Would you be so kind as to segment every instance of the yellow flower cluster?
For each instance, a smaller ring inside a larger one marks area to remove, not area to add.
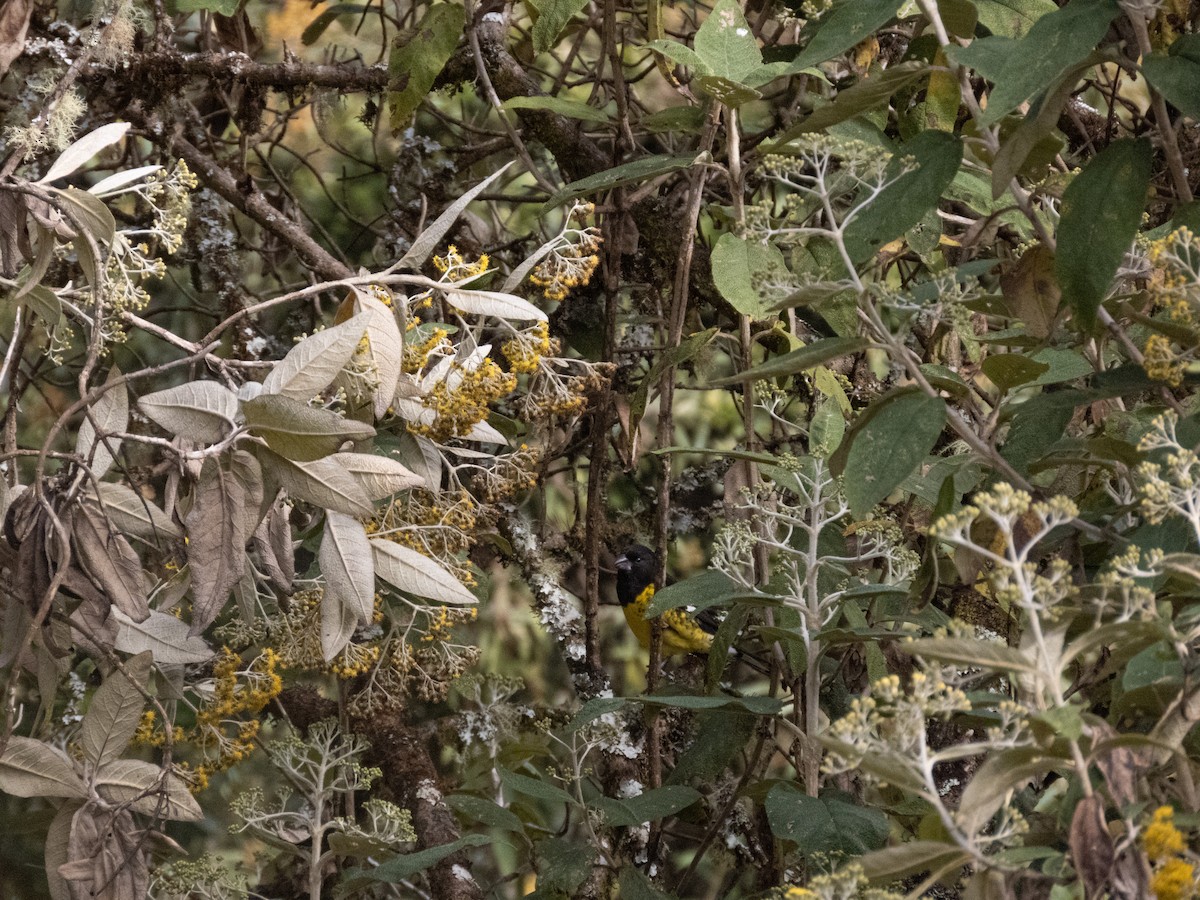
[[[425,339],[415,343],[405,342],[402,354],[402,371],[408,374],[417,374],[428,364],[430,355],[436,350],[443,349],[448,353],[453,351],[448,342],[449,332],[445,329],[434,327]],[[417,327],[417,319],[410,319],[406,329],[410,331]]]
[[[1148,338],[1143,351],[1143,368],[1149,378],[1167,383],[1170,387],[1178,387],[1182,382],[1186,366],[1172,347],[1171,340],[1164,335],[1155,333]]]
[[[340,680],[349,680],[369,672],[379,660],[381,651],[377,644],[366,644],[350,642],[343,649],[328,665],[328,670]]]
[[[1174,824],[1174,809],[1169,806],[1162,806],[1155,810],[1150,823],[1145,826],[1140,837],[1142,846],[1153,869],[1149,890],[1157,900],[1187,900],[1198,896],[1198,887],[1195,866],[1183,858],[1186,851],[1186,842],[1184,836]]]
[[[376,518],[363,523],[368,535],[392,541],[442,561],[458,579],[468,586],[474,585],[474,578],[467,567],[456,565],[454,560],[473,544],[478,521],[478,503],[467,490],[436,493],[421,489],[416,489],[397,499]]]
[[[518,332],[501,346],[501,351],[508,363],[511,371],[518,374],[533,374],[538,371],[539,365],[544,357],[557,355],[559,349],[556,341],[550,339],[548,322],[540,321],[527,331]]]
[[[152,710],[145,710],[143,714],[141,720],[133,738],[134,743],[142,746],[161,747],[166,744],[166,731],[159,724],[156,712]],[[172,729],[171,736],[172,743],[180,743],[185,740],[185,733],[183,728],[176,726]]]
[[[189,742],[201,749],[204,755],[202,761],[193,768],[188,762],[178,763],[179,774],[188,782],[193,794],[206,789],[212,774],[229,768],[247,758],[253,751],[261,723],[257,718],[243,720],[236,717],[247,713],[256,715],[282,691],[283,683],[279,671],[281,658],[275,650],[266,647],[248,667],[243,668],[241,656],[226,645],[214,665],[212,693],[201,704],[197,711],[193,728],[187,731],[177,727],[171,732],[174,744]],[[137,742],[160,747],[165,741],[165,734],[159,729],[153,712],[146,712],[134,737]]]
[[[458,282],[479,276],[488,270],[490,263],[489,257],[484,253],[474,262],[467,261],[460,253],[455,245],[450,245],[445,256],[434,256],[432,262],[436,269],[445,276],[443,280]]]
[[[1152,334],[1145,345],[1143,366],[1148,376],[1176,387],[1181,383],[1186,366],[1200,345],[1200,321],[1197,316],[1200,306],[1200,239],[1185,227],[1176,229],[1163,238],[1150,243],[1147,249],[1147,260],[1153,268],[1145,286],[1157,309],[1166,311],[1169,321],[1183,328],[1173,330],[1170,337],[1161,333]]]
[[[448,641],[451,635],[451,630],[460,622],[473,621],[477,619],[478,611],[477,607],[456,608],[446,607],[438,607],[430,617],[425,634],[421,636],[421,641],[427,643],[438,641],[443,642]]]
[[[484,420],[490,411],[490,404],[511,393],[518,386],[515,374],[503,371],[490,356],[471,369],[455,364],[447,377],[435,384],[423,399],[423,405],[435,413],[435,419],[427,424],[410,423],[408,427],[413,432],[440,442],[467,435],[474,425]]]
[[[578,242],[565,244],[555,248],[530,274],[530,282],[541,288],[545,299],[557,301],[564,300],[572,289],[588,284],[599,263],[597,252],[603,240],[597,229],[591,227],[577,232]]]

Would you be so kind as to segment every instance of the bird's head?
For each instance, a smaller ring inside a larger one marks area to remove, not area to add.
[[[623,606],[634,601],[642,591],[654,581],[658,568],[658,558],[654,551],[643,545],[632,545],[625,550],[614,560],[617,573],[617,591],[618,599]]]

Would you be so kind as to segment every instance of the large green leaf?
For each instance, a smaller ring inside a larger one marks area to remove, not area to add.
[[[835,855],[857,856],[866,851],[880,848],[886,843],[889,827],[887,816],[879,810],[856,805],[848,795],[832,792],[812,798],[791,784],[781,783],[772,787],[763,806],[775,838],[794,842],[804,856],[816,853]]]
[[[787,143],[800,135],[824,130],[886,103],[895,92],[927,75],[929,68],[925,62],[913,60],[897,64],[869,78],[860,80],[845,90],[838,93],[833,102],[817,108],[807,117],[781,134],[767,150],[781,151]]]
[[[926,212],[935,208],[943,192],[953,179],[961,163],[963,151],[962,143],[956,136],[940,131],[932,130],[920,133],[897,153],[889,168],[890,183],[880,192],[874,201],[846,225],[845,240],[852,258],[859,261],[864,260],[886,243],[902,235],[921,221]]]
[[[912,388],[895,392],[879,400],[861,416],[844,440],[833,460],[835,470],[843,459],[842,475],[845,494],[855,517],[864,517],[874,505],[888,496],[929,454],[941,433],[946,419],[945,401]]]
[[[736,375],[710,382],[709,386],[716,387],[729,385],[747,381],[790,376],[813,368],[836,358],[859,352],[870,346],[868,339],[858,337],[835,337],[820,339],[807,346],[771,359]]]
[[[1056,11],[1057,7],[1053,0],[973,0],[978,12],[979,23],[994,35],[1012,38],[1019,38],[1025,35],[1040,18]]]
[[[1055,267],[1064,300],[1072,308],[1080,327],[1089,328],[1094,324],[1097,311],[1140,225],[1151,173],[1152,151],[1149,139],[1116,141],[1092,159],[1069,185],[1063,195]]]
[[[456,47],[463,30],[465,18],[463,5],[439,2],[428,9],[411,38],[393,49],[389,57],[388,68],[389,82],[388,107],[392,131],[396,133],[407,127],[414,113],[429,91]]]
[[[405,881],[415,874],[434,865],[446,857],[465,849],[491,843],[491,837],[480,834],[471,834],[455,841],[414,853],[397,856],[372,869],[352,869],[345,872],[342,879],[363,878],[376,882],[393,883]]]
[[[701,154],[685,153],[672,155],[657,155],[636,160],[570,183],[553,195],[541,208],[543,213],[556,208],[573,199],[623,185],[641,182],[657,176],[691,168]]]
[[[700,793],[692,788],[680,785],[668,785],[647,791],[634,797],[620,799],[605,797],[592,801],[592,805],[602,811],[608,824],[615,827],[630,827],[672,816],[702,799]]]
[[[587,4],[587,0],[537,0],[536,5],[538,16],[532,30],[532,36],[535,53],[546,53],[556,44],[564,28]]]
[[[1107,31],[1109,24],[1119,11],[1117,0],[1073,0],[1068,5],[1039,19],[1022,39],[1014,43],[995,37],[975,41],[971,46],[950,52],[955,61],[972,67],[991,51],[990,42],[1006,41],[1001,69],[991,77],[995,84],[984,114],[984,123],[994,123],[1046,88],[1068,69],[1092,51]]]
[[[792,62],[791,71],[796,71],[828,60],[850,49],[872,34],[895,16],[902,3],[895,0],[842,0],[817,22],[815,33],[805,48]]]
[[[744,82],[747,76],[762,64],[762,53],[737,0],[718,0],[694,37],[694,49],[707,68],[709,74],[735,82]]]
[[[756,319],[766,318],[771,314],[772,306],[765,302],[760,291],[755,285],[755,278],[785,268],[782,253],[772,244],[749,240],[727,232],[721,236],[713,250],[712,257],[713,280],[721,294],[738,312]]]
[[[1187,34],[1179,37],[1171,46],[1167,56],[1155,55],[1147,57],[1142,61],[1142,72],[1153,87],[1167,100],[1185,115],[1194,119],[1200,119],[1200,34]]]

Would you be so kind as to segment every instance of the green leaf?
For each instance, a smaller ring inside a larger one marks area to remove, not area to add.
[[[913,60],[894,65],[883,71],[857,81],[850,87],[838,93],[833,102],[817,108],[807,117],[784,132],[768,148],[768,152],[779,152],[784,150],[787,143],[800,135],[822,130],[886,103],[898,90],[928,75],[929,67],[925,62]]]
[[[776,838],[793,842],[804,856],[821,853],[838,856],[857,856],[869,850],[878,849],[886,843],[889,827],[888,817],[878,810],[855,805],[848,796],[831,791],[819,797],[811,797],[791,784],[781,783],[771,788],[763,805],[772,831]]]
[[[712,75],[701,75],[696,77],[696,82],[704,92],[726,106],[733,108],[737,108],[747,103],[761,98],[762,94],[753,88],[732,80]]]
[[[535,848],[539,895],[550,897],[560,896],[575,897],[577,890],[590,875],[598,852],[595,846],[577,841],[558,838],[551,838],[538,842]]]
[[[679,366],[693,358],[716,337],[719,329],[712,328],[689,336],[680,342],[676,347],[668,348],[658,355],[650,369],[641,380],[630,399],[630,428],[635,430],[643,415],[649,398],[649,391],[656,387],[663,374],[669,369]]]
[[[871,345],[867,339],[859,337],[834,337],[821,339],[807,346],[774,358],[738,374],[710,382],[708,387],[720,387],[748,381],[790,376],[813,368],[840,357],[860,352]]]
[[[489,827],[524,834],[524,825],[518,816],[489,799],[466,794],[454,794],[446,797],[446,803],[459,814]]]
[[[312,46],[329,27],[341,16],[351,14],[361,15],[371,8],[362,4],[346,3],[337,3],[322,11],[303,31],[301,35],[301,42],[306,46]]]
[[[641,182],[657,176],[687,169],[695,165],[703,154],[685,153],[681,154],[661,154],[636,160],[570,183],[553,195],[541,208],[540,213],[544,214],[575,198],[620,186]]]
[[[889,182],[871,204],[864,209],[845,227],[846,246],[854,260],[864,260],[885,244],[902,235],[919,223],[928,211],[933,210],[960,167],[963,150],[961,141],[953,135],[933,130],[920,133],[899,150],[889,166]],[[901,167],[914,162],[917,168],[902,173]]]
[[[1152,149],[1148,139],[1122,139],[1114,142],[1089,161],[1080,174],[1068,185],[1062,199],[1055,268],[1065,302],[1071,306],[1081,327],[1089,330],[1095,321],[1097,311],[1140,225],[1151,173]]]
[[[702,795],[692,788],[680,785],[667,785],[633,797],[621,799],[603,797],[592,801],[592,805],[602,811],[609,825],[615,827],[631,827],[671,816],[699,801]]]
[[[941,662],[980,667],[1003,673],[1012,673],[1035,675],[1039,672],[1036,665],[1022,650],[993,641],[964,638],[925,638],[904,643],[905,652]]]
[[[734,82],[743,82],[750,73],[762,65],[762,53],[737,0],[718,0],[696,33],[694,40],[694,49],[712,75]]]
[[[463,5],[449,3],[439,3],[430,7],[421,20],[410,40],[392,49],[388,63],[389,91],[387,96],[390,121],[393,134],[397,134],[408,125],[415,111],[428,93],[455,49],[462,34],[465,18]]]
[[[566,117],[603,124],[611,123],[612,117],[609,113],[580,101],[548,96],[522,96],[512,98],[504,102],[503,107],[507,109],[535,109],[546,110]]]
[[[618,890],[617,895],[625,900],[674,900],[674,895],[666,893],[656,888],[647,876],[631,865],[622,867],[618,880]]]
[[[587,0],[537,0],[538,18],[532,29],[533,44],[535,52],[540,54],[548,51],[556,44],[564,28],[587,4]]]
[[[507,791],[518,793],[539,800],[555,804],[564,804],[568,806],[576,806],[577,802],[575,798],[559,787],[537,779],[511,772],[501,767],[496,767],[501,783]]]
[[[941,872],[953,867],[960,867],[971,862],[973,858],[968,852],[954,845],[935,841],[912,841],[866,854],[857,860],[867,878],[881,882],[890,882],[923,872]]]
[[[844,467],[841,472],[845,494],[854,515],[861,518],[876,504],[888,496],[929,454],[941,433],[946,419],[946,401],[912,388],[893,392],[872,405],[854,424],[832,462],[835,470],[845,448]]]
[[[959,813],[963,818],[963,826],[967,833],[974,833],[983,828],[1006,800],[1012,790],[1019,788],[1034,778],[1060,765],[1062,761],[1048,756],[1038,747],[1020,747],[995,751],[989,755],[973,776],[963,793]]]
[[[602,717],[630,707],[634,701],[618,697],[598,697],[586,702],[575,715],[568,727],[571,731],[577,730]]]
[[[362,878],[377,882],[396,883],[404,881],[439,862],[446,857],[465,849],[492,843],[492,839],[489,835],[471,834],[450,843],[437,846],[419,852],[397,856],[372,869],[350,869],[344,873],[343,879]]]
[[[714,282],[722,295],[737,311],[754,319],[768,318],[773,308],[764,301],[758,290],[754,286],[754,279],[775,271],[783,270],[785,266],[782,254],[776,246],[756,241],[749,241],[731,233],[726,233],[721,236],[712,252],[712,269]]]
[[[817,22],[815,34],[804,49],[792,62],[791,70],[796,71],[828,60],[850,49],[872,34],[894,17],[903,4],[897,0],[842,0]]]
[[[983,119],[985,124],[995,123],[1058,79],[1061,75],[1091,52],[1107,32],[1109,24],[1119,11],[1117,0],[1073,0],[1068,5],[1038,19],[1026,36],[1014,44],[1007,44],[1001,70],[992,79],[996,85],[989,96]],[[968,48],[952,52],[954,60],[972,66],[971,60],[988,49],[987,43],[1006,39],[994,37],[976,41]]]
[[[979,23],[994,35],[1010,38],[1019,38],[1025,35],[1040,18],[1057,10],[1056,4],[1051,0],[973,0],[978,12]]]
[[[689,695],[681,694],[669,695],[665,694],[661,695],[642,695],[639,699],[646,704],[694,710],[707,710],[725,708],[739,709],[758,715],[774,715],[782,708],[783,702],[775,698],[759,696],[741,697],[733,697],[722,695]]]
[[[1037,362],[1022,354],[1011,353],[991,355],[982,362],[982,371],[996,386],[1003,394],[1013,388],[1031,382],[1039,376],[1049,371],[1049,364]]]
[[[1144,58],[1142,64],[1142,72],[1153,88],[1182,113],[1192,119],[1200,119],[1200,34],[1185,34],[1176,39],[1169,49],[1168,56],[1155,55]]]
[[[670,609],[688,606],[701,610],[726,601],[738,591],[737,585],[725,574],[716,570],[707,570],[685,580],[668,586],[657,591],[646,613],[646,618],[653,618]]]
[[[703,782],[713,782],[739,755],[756,732],[758,720],[755,716],[731,709],[717,709],[696,713],[695,735],[690,746],[682,753],[667,780],[673,784],[683,784],[696,780]]]

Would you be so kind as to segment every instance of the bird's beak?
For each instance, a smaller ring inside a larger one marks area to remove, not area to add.
[[[628,558],[623,553],[615,559],[615,566],[618,571],[628,571],[632,568],[632,564]]]

